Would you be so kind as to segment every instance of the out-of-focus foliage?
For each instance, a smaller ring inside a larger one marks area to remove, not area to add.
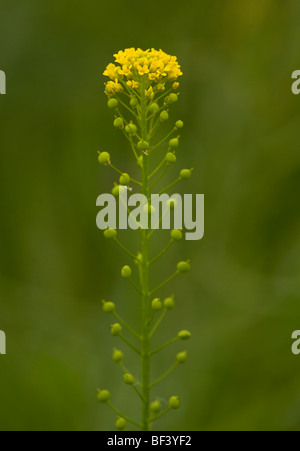
[[[191,258],[194,272],[176,282],[176,308],[169,316],[161,333],[166,339],[184,327],[193,332],[188,363],[154,393],[180,394],[183,408],[157,423],[157,428],[173,430],[300,429],[299,358],[291,354],[291,333],[300,327],[299,291],[300,218],[299,213],[300,165],[299,138],[300,98],[291,94],[291,72],[300,68],[299,47],[300,3],[296,0],[201,0],[188,2],[153,1],[147,10],[139,3],[51,0],[18,2],[2,0],[0,20],[0,67],[7,75],[7,96],[0,96],[0,327],[7,335],[7,356],[0,356],[0,430],[104,430],[112,427],[115,416],[95,400],[97,387],[110,388],[114,402],[136,416],[140,407],[129,387],[124,386],[117,368],[111,362],[111,349],[118,342],[109,335],[109,319],[101,313],[101,298],[112,299],[134,324],[138,321],[137,299],[119,273],[127,258],[101,236],[95,225],[97,195],[111,188],[116,175],[97,165],[97,149],[108,150],[121,167],[130,168],[131,153],[121,134],[113,130],[111,113],[107,110],[101,73],[117,50],[131,46],[160,48],[178,57],[183,69],[180,101],[172,118],[185,121],[177,167],[195,167],[193,179],[181,187],[184,192],[205,193],[206,235],[201,242],[180,243],[164,258],[153,277],[154,282],[171,273],[179,259]],[[152,373],[155,377],[181,347],[177,344],[156,358]],[[138,375],[138,368],[130,365],[137,360],[127,351],[127,364]],[[127,239],[130,246],[134,245],[135,235],[131,233]],[[171,182],[176,172],[169,174]]]

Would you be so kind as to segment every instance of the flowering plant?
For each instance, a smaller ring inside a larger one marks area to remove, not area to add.
[[[108,65],[104,73],[110,79],[105,85],[105,92],[108,97],[108,108],[114,111],[114,126],[122,132],[128,141],[141,175],[140,181],[133,178],[126,172],[119,170],[112,162],[109,152],[99,152],[99,164],[108,166],[119,174],[119,183],[111,190],[114,196],[120,196],[122,191],[136,187],[148,199],[156,186],[162,179],[169,167],[177,162],[176,150],[179,146],[180,136],[176,135],[183,126],[183,122],[179,119],[165,137],[157,142],[157,133],[161,125],[169,120],[169,110],[178,100],[179,77],[183,74],[176,57],[168,55],[161,50],[145,50],[131,48],[119,52],[115,55],[115,63]],[[170,296],[163,300],[156,296],[162,288],[180,274],[190,272],[190,261],[179,262],[174,273],[155,288],[150,288],[150,268],[175,242],[183,239],[183,232],[180,228],[171,230],[169,243],[155,256],[150,256],[150,240],[157,229],[149,230],[139,226],[139,250],[136,254],[130,250],[119,240],[117,230],[113,228],[107,228],[104,232],[105,238],[113,240],[129,257],[138,269],[139,283],[134,282],[132,266],[126,265],[121,270],[121,276],[129,281],[141,297],[141,324],[139,332],[133,329],[117,312],[115,303],[103,301],[103,311],[114,316],[117,322],[111,326],[111,334],[119,338],[140,357],[141,375],[140,380],[127,370],[124,364],[124,353],[118,349],[113,350],[113,359],[122,369],[124,383],[132,387],[142,402],[141,422],[133,420],[119,410],[111,401],[111,393],[107,390],[98,390],[98,401],[105,403],[117,413],[116,429],[124,430],[128,422],[143,430],[150,430],[154,422],[171,410],[180,408],[179,396],[171,396],[165,406],[159,399],[151,399],[151,390],[187,359],[187,351],[182,351],[177,354],[173,365],[154,381],[150,381],[150,363],[153,356],[178,340],[188,340],[191,336],[190,331],[182,330],[173,338],[156,349],[151,349],[151,340],[166,315],[175,305],[174,297]],[[180,181],[189,179],[192,175],[192,169],[182,169],[175,181],[163,189],[159,194],[166,193]],[[161,162],[152,169],[152,155],[155,150],[163,147],[164,143],[168,143]],[[138,344],[133,343],[122,333],[125,329]],[[176,201],[172,200],[169,204],[169,209],[176,209]],[[151,214],[151,205],[145,205],[147,213]]]

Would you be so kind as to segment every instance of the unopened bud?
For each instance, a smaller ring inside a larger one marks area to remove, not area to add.
[[[110,164],[110,154],[107,152],[101,152],[98,157],[98,162],[102,165],[106,165]]]
[[[172,396],[169,400],[169,407],[172,409],[178,409],[180,406],[180,401],[178,396]]]
[[[104,232],[104,237],[108,239],[112,239],[116,237],[117,235],[117,231],[113,229],[106,229]]]
[[[116,323],[111,326],[111,335],[114,336],[120,335],[122,331],[122,326],[118,323]]]
[[[177,264],[177,270],[181,273],[186,273],[190,271],[191,270],[191,266],[189,262],[187,261],[182,261]]]
[[[98,390],[97,399],[100,403],[105,403],[109,401],[111,396],[110,392],[107,390]]]
[[[130,266],[127,265],[123,267],[121,271],[121,276],[124,278],[130,278],[132,274],[132,268],[131,270]]]

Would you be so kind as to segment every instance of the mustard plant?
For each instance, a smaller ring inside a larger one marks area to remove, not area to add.
[[[119,180],[111,192],[118,198],[121,189],[137,190],[149,199],[150,195],[166,173],[169,167],[175,164],[177,160],[176,152],[180,144],[179,131],[185,126],[180,119],[175,123],[162,139],[157,139],[157,132],[169,121],[169,111],[179,99],[179,84],[178,79],[182,74],[177,58],[160,51],[129,48],[115,55],[115,63],[108,65],[104,73],[110,80],[105,83],[105,92],[108,98],[107,105],[114,115],[113,124],[125,137],[128,142],[135,162],[141,175],[140,180],[132,178],[128,171],[117,167],[108,152],[99,152],[98,160],[100,164],[109,167],[117,173]],[[178,263],[173,274],[154,288],[150,286],[150,270],[152,265],[165,254],[173,244],[183,239],[183,230],[175,229],[170,231],[170,240],[157,255],[150,255],[151,239],[157,229],[150,230],[139,228],[139,251],[135,253],[128,249],[119,239],[117,230],[109,228],[104,231],[105,238],[113,240],[128,256],[131,263],[121,268],[121,276],[129,282],[140,296],[141,322],[138,332],[118,315],[115,303],[103,301],[103,311],[113,316],[115,321],[111,326],[111,335],[118,338],[138,355],[142,374],[140,380],[125,367],[123,351],[115,348],[112,357],[114,362],[119,365],[123,372],[123,382],[131,387],[135,391],[141,402],[141,421],[135,420],[122,413],[112,402],[110,392],[104,389],[98,390],[98,401],[107,404],[117,415],[115,427],[119,430],[124,430],[129,422],[139,429],[147,431],[151,430],[153,423],[171,410],[180,408],[179,396],[172,395],[165,404],[159,399],[151,399],[151,390],[187,360],[187,351],[182,351],[174,356],[174,364],[153,382],[150,378],[151,359],[158,353],[177,341],[188,340],[191,336],[190,331],[182,330],[173,339],[153,350],[151,344],[152,339],[166,315],[175,305],[174,296],[170,296],[163,300],[158,297],[160,290],[181,274],[186,273],[191,270],[190,261],[182,261]],[[192,177],[192,169],[182,169],[174,181],[159,192],[159,194],[168,192],[178,183]],[[152,157],[160,149],[163,153],[160,162],[153,167]],[[139,283],[135,282],[133,276],[134,268],[137,268]],[[177,208],[174,201],[169,208]],[[126,333],[133,337],[127,338]]]

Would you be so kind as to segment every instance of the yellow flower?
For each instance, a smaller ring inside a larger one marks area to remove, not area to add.
[[[174,82],[172,86],[173,89],[176,90],[177,90],[180,84],[178,83],[180,82]]]
[[[148,97],[151,101],[154,97],[154,94],[152,86],[151,85],[149,89],[145,91],[146,97],[147,99]]]
[[[114,91],[120,92],[120,86],[116,86],[119,80],[125,81],[127,85],[135,89],[139,88],[142,82],[144,86],[150,87],[147,90],[147,98],[154,96],[153,86],[157,85],[157,91],[164,91],[166,81],[175,82],[182,74],[180,66],[175,56],[171,56],[161,50],[149,49],[145,50],[132,48],[127,48],[114,55],[115,59],[115,63],[109,64],[103,74],[113,80],[113,84],[107,83],[106,93]],[[173,89],[176,89],[173,83]]]
[[[105,89],[105,93],[109,96],[113,96],[116,94],[121,93],[123,92],[123,88],[121,84],[117,82],[119,81],[116,78],[116,81],[110,81],[106,83]]]
[[[139,87],[139,83],[133,80],[128,80],[126,84],[133,89],[138,89]]]

